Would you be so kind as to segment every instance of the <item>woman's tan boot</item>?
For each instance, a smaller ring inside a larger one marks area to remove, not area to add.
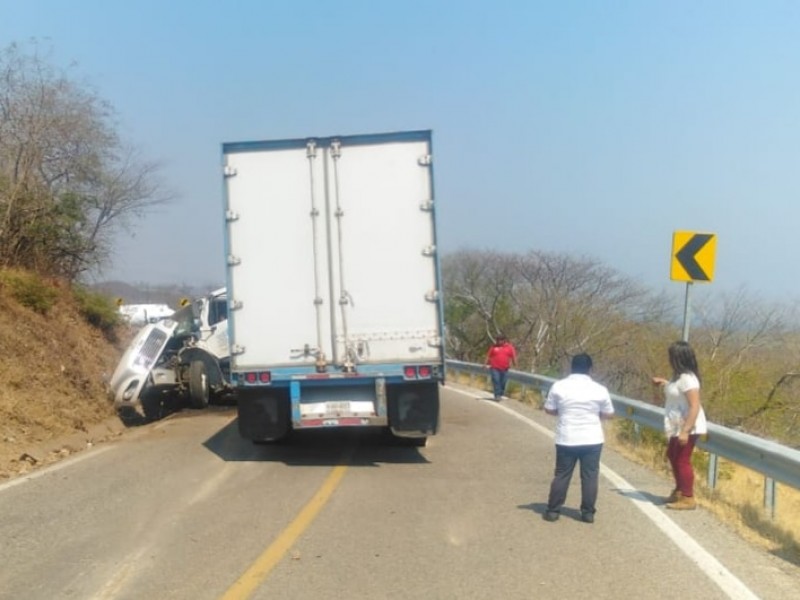
[[[679,491],[680,497],[674,502],[668,503],[665,508],[676,510],[694,510],[697,506],[695,498],[691,496],[683,496]]]
[[[670,496],[667,497],[665,502],[668,504],[673,503],[679,500],[682,496],[681,491],[677,488],[676,488],[671,492]]]

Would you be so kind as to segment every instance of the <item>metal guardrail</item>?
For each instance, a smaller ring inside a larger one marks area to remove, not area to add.
[[[723,457],[765,476],[765,505],[774,515],[775,489],[775,480],[800,490],[800,451],[752,435],[709,423],[707,435],[698,440],[697,446],[710,453],[708,480],[711,488],[715,487],[718,474],[717,456]],[[663,427],[664,409],[638,400],[611,394],[617,416],[628,419],[639,425],[661,431]],[[510,370],[508,380],[528,388],[534,388],[545,393],[556,380],[550,377]],[[485,378],[489,377],[488,369],[481,365],[448,359],[445,366],[451,370]]]

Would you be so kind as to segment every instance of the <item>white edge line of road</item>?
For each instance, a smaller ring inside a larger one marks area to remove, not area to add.
[[[675,543],[677,547],[709,577],[729,598],[737,600],[758,600],[759,597],[686,532],[622,477],[604,464],[601,464],[601,474],[614,485],[666,535]],[[555,436],[552,431],[509,407],[487,399],[482,395],[476,395],[462,389],[449,388],[457,392],[472,396],[507,413],[553,440]]]
[[[71,457],[65,459],[46,467],[37,470],[29,474],[19,475],[12,479],[4,483],[0,484],[0,493],[15,486],[20,485],[70,466],[87,459],[93,458],[111,449],[111,445],[104,445],[102,446],[96,446],[90,449],[83,450]]]

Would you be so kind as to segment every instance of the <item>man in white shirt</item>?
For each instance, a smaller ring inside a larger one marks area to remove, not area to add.
[[[558,417],[555,439],[556,449],[555,475],[551,483],[547,509],[543,517],[548,521],[556,521],[565,502],[570,482],[576,463],[580,461],[581,493],[581,517],[584,522],[593,523],[598,492],[599,468],[604,436],[601,420],[614,418],[614,409],[607,388],[596,382],[589,375],[592,368],[592,358],[583,352],[571,358],[571,375],[554,383],[548,393],[544,406],[547,413]]]

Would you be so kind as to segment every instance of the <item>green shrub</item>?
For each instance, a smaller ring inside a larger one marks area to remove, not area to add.
[[[653,448],[663,448],[666,444],[664,433],[660,430],[653,429],[643,426],[637,425],[634,421],[622,418],[615,420],[617,437],[621,441],[637,445]]]
[[[41,314],[47,314],[56,302],[58,297],[58,291],[38,276],[21,271],[11,270],[2,270],[0,274],[0,285],[7,288],[9,295],[22,305]]]
[[[113,301],[107,296],[76,286],[73,293],[79,309],[80,313],[86,322],[100,330],[105,334],[107,338],[113,337],[116,326],[120,324],[120,315]]]

